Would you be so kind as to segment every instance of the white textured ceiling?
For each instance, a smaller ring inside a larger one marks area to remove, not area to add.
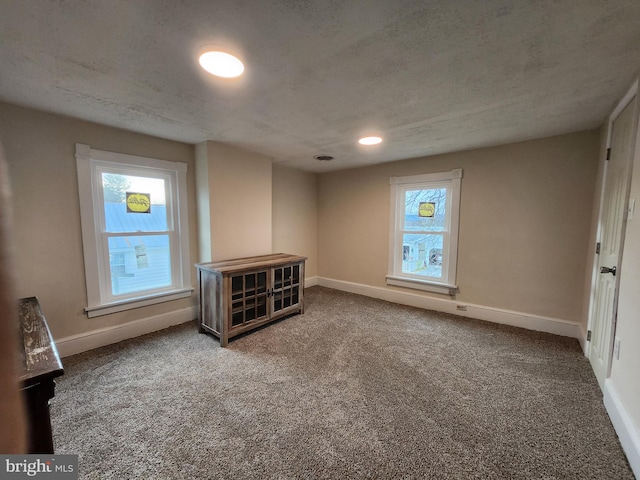
[[[2,0],[0,7],[0,100],[190,143],[214,140],[272,156],[277,163],[312,171],[325,171],[566,133],[598,127],[640,70],[640,0],[406,0],[335,0],[313,1],[260,0]],[[237,81],[216,79],[200,69],[196,53],[211,43],[234,50],[246,63],[246,75]],[[356,145],[358,135],[378,132],[386,139],[381,146],[367,148]],[[319,153],[336,156],[333,162],[318,162],[311,158]]]

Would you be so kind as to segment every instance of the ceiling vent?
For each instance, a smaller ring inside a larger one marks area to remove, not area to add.
[[[334,160],[334,157],[329,155],[317,155],[313,157],[313,158],[319,161],[329,161]]]

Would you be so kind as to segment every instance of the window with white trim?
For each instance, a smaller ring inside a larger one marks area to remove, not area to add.
[[[461,168],[447,172],[390,178],[390,221],[389,266],[386,284],[430,291],[452,295],[457,288],[456,281],[460,195],[462,172]]]
[[[186,184],[187,164],[91,149],[88,145],[76,144],[76,156],[88,305],[85,309],[89,317],[93,317],[190,296],[193,290],[191,284]]]

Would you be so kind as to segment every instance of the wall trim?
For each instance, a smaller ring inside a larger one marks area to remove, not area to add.
[[[142,335],[194,320],[198,315],[197,305],[157,315],[110,327],[103,328],[54,340],[61,357],[66,357]]]
[[[581,338],[580,325],[576,322],[521,312],[501,309],[459,301],[446,299],[440,299],[402,291],[366,285],[323,277],[319,277],[319,285],[326,287],[411,306],[448,313],[471,318],[533,330],[579,339]],[[466,311],[458,311],[457,306],[466,306]]]
[[[640,431],[627,411],[620,399],[616,391],[614,384],[610,378],[606,378],[604,388],[604,404],[630,465],[635,477],[640,478]]]
[[[319,277],[317,276],[313,276],[315,277],[309,277],[305,278],[305,288],[312,287],[318,285],[319,285]]]

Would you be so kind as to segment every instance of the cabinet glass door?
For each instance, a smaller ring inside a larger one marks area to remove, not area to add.
[[[275,313],[297,305],[300,301],[300,265],[290,265],[274,268],[273,275],[272,313]]]
[[[245,273],[231,276],[231,295],[232,299],[231,308],[231,327],[239,327],[249,322],[265,318],[267,315],[267,285],[268,273],[266,270],[257,272]]]

